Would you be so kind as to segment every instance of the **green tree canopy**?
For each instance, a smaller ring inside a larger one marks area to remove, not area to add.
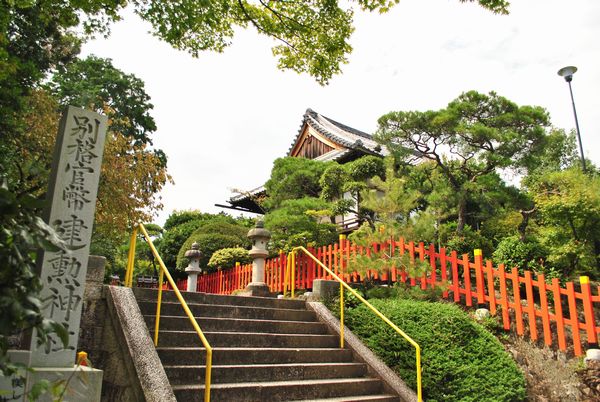
[[[574,273],[590,275],[595,278],[599,277],[600,261],[600,175],[585,175],[578,167],[562,171],[548,173],[540,176],[529,188],[538,213],[538,224],[537,235],[541,243],[548,251],[547,262],[567,277]]]
[[[303,158],[287,157],[276,159],[274,163],[270,178],[265,185],[268,197],[264,204],[270,210],[277,208],[286,200],[297,199],[305,197],[319,197],[322,189],[320,183],[320,179],[324,172],[333,162],[323,162]]]
[[[528,106],[519,106],[493,92],[486,95],[471,91],[462,94],[444,109],[423,112],[413,111],[388,113],[380,118],[376,139],[386,146],[399,157],[406,159],[417,157],[432,161],[448,181],[457,198],[457,231],[462,231],[467,221],[468,207],[468,192],[474,191],[479,178],[503,168],[518,168],[528,166],[531,162],[531,155],[535,153],[544,145],[545,127],[549,125],[548,113],[542,107]]]
[[[60,69],[52,78],[48,86],[57,99],[64,105],[69,105],[91,109],[109,116],[110,130],[120,133],[131,140],[135,146],[152,145],[151,134],[156,131],[156,123],[150,113],[154,106],[150,103],[150,97],[146,92],[144,82],[132,74],[127,74],[114,67],[111,60],[92,56],[77,60]],[[162,156],[163,151],[157,150]]]
[[[280,207],[270,212],[265,215],[265,227],[270,230],[272,234],[271,242],[272,246],[270,250],[275,251],[281,249],[287,250],[291,247],[300,245],[305,246],[309,243],[318,246],[330,244],[336,241],[337,237],[336,227],[329,222],[330,211],[326,209],[331,205],[320,198],[307,197],[283,201]]]

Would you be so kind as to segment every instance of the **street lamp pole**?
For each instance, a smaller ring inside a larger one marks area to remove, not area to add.
[[[577,68],[573,66],[562,67],[558,72],[558,75],[563,77],[568,84],[571,98],[576,127],[576,131],[578,142],[581,158],[582,169],[585,173],[586,169],[586,165],[583,150],[580,132],[574,99],[572,89],[571,83],[573,74],[577,71]]]

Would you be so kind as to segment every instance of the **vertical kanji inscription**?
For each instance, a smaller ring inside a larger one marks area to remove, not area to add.
[[[63,115],[58,133],[50,181],[48,198],[49,204],[46,214],[46,220],[54,228],[65,244],[65,250],[43,253],[37,258],[41,261],[40,276],[43,282],[42,301],[42,311],[45,316],[63,324],[69,333],[69,342],[66,346],[54,335],[45,346],[38,346],[33,338],[31,365],[39,367],[68,367],[74,365],[80,321],[85,280],[103,149],[107,126],[106,117],[91,111],[69,107]]]

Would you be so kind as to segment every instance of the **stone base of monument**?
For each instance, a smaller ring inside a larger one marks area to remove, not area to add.
[[[243,296],[271,297],[276,297],[275,293],[271,292],[267,284],[265,283],[250,283],[245,289],[244,291],[238,293],[238,295]]]
[[[53,390],[61,394],[64,389],[64,396],[59,400],[78,402],[99,402],[101,398],[103,371],[83,366],[55,368],[45,367],[31,368],[31,372],[21,371],[19,373],[25,381],[16,376],[11,378],[0,376],[0,389],[3,393],[0,398],[4,397],[13,402],[31,400],[24,397],[34,385],[43,380],[49,381],[51,389],[35,400],[42,402],[58,400],[59,395],[53,395]],[[12,362],[27,365],[29,358],[30,352],[12,350],[8,352]]]
[[[27,387],[29,388],[42,380],[47,380],[52,384],[58,385],[57,389],[64,390],[64,395],[61,400],[77,402],[100,402],[101,398],[103,371],[84,366],[75,366],[71,368],[58,367],[60,368],[45,367],[41,368],[32,368],[33,372],[28,374],[27,383]],[[52,392],[47,392],[37,400],[41,402],[52,401],[56,400],[56,396],[53,397]]]

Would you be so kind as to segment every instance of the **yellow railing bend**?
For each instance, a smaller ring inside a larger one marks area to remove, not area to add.
[[[303,252],[325,270],[333,278],[340,283],[340,347],[343,347],[344,325],[343,310],[344,312],[343,288],[345,288],[365,305],[380,318],[391,327],[414,347],[416,351],[416,365],[417,387],[417,393],[418,401],[422,402],[421,360],[421,350],[419,345],[403,331],[399,328],[391,321],[353,289],[343,280],[333,272],[310,252],[305,248],[301,246],[295,248],[289,253],[288,260],[292,262],[288,266],[292,279],[290,284],[292,298],[294,297],[295,279],[294,281],[295,261],[295,254],[298,250]]]
[[[162,298],[163,276],[166,276],[167,280],[175,293],[176,296],[182,306],[192,325],[199,337],[206,351],[206,365],[204,402],[210,402],[211,370],[212,372],[212,348],[204,335],[191,311],[188,306],[167,269],[162,259],[159,255],[151,239],[142,223],[139,223],[132,234],[131,243],[132,247],[130,247],[125,284],[128,288],[132,286],[135,251],[135,238],[138,226],[144,236],[155,258],[158,262],[161,269],[159,275],[158,291],[157,310],[155,321],[154,344],[158,346],[158,338],[160,317],[160,313]]]

